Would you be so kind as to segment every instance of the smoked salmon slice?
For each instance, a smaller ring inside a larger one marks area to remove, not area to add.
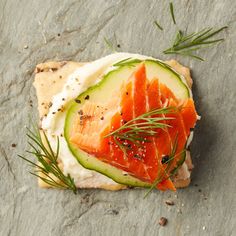
[[[118,168],[139,179],[149,183],[154,183],[158,178],[157,187],[159,190],[176,189],[170,178],[173,170],[181,159],[184,153],[187,140],[190,133],[190,129],[194,127],[197,117],[193,101],[191,98],[181,101],[178,100],[167,86],[159,82],[158,78],[152,78],[149,80],[146,75],[145,64],[141,63],[137,69],[122,87],[113,100],[101,105],[86,101],[83,106],[82,110],[76,119],[71,136],[70,141],[75,144],[81,149],[93,155],[100,160]],[[148,118],[160,118],[161,128],[153,128],[154,135],[147,135],[145,132],[145,119],[134,119],[139,117],[148,112],[156,109],[169,109],[167,113],[159,113],[151,116]],[[132,129],[125,125],[127,122],[137,128],[144,125],[143,130],[138,134],[141,136],[128,136],[127,133],[132,134]]]

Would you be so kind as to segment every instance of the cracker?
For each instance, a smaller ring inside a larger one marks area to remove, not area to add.
[[[34,88],[35,86],[38,102],[38,108],[40,119],[41,121],[45,115],[46,116],[50,108],[53,96],[60,92],[67,80],[68,76],[72,73],[78,68],[84,65],[85,63],[74,62],[70,61],[56,62],[55,61],[42,63],[37,65],[35,71],[35,75]],[[174,184],[177,188],[181,188],[189,186],[190,181],[190,174],[193,167],[189,151],[187,155],[185,162],[179,169],[176,175],[173,179]],[[165,62],[176,70],[176,71],[184,76],[190,88],[191,88],[192,84],[192,80],[190,75],[190,71],[188,68],[184,67],[174,60]],[[128,187],[114,182],[114,184],[101,183],[100,186],[95,187],[108,190],[118,190],[127,188]],[[38,182],[39,186],[44,188],[51,187],[39,178]],[[88,180],[86,185],[83,185],[83,188],[95,188],[92,183],[92,180]],[[63,171],[63,165],[61,162],[60,167]]]

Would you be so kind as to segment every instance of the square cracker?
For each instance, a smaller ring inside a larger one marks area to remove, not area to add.
[[[35,73],[34,88],[35,86],[38,102],[38,108],[40,119],[41,121],[45,115],[46,116],[49,110],[53,96],[60,92],[67,80],[68,76],[72,73],[78,68],[84,65],[86,63],[82,63],[69,61],[58,62],[52,61],[39,64],[36,66]],[[187,152],[187,156],[184,164],[178,171],[177,175],[172,179],[176,187],[179,188],[187,187],[190,182],[190,173],[193,167],[191,160],[190,154],[191,153]],[[190,88],[192,85],[192,80],[190,76],[190,72],[188,68],[184,67],[177,62],[173,60],[166,62],[166,63],[173,67],[176,71],[185,76],[185,77]],[[114,182],[114,184],[107,184],[101,183],[98,188],[110,190],[118,190],[127,188],[128,187]],[[39,178],[38,183],[40,187],[51,187],[44,182]],[[94,188],[91,180],[88,180],[87,184],[85,188]],[[61,162],[60,167],[63,171],[63,166]]]

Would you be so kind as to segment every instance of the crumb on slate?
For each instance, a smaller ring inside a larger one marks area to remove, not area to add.
[[[166,225],[168,221],[167,218],[163,217],[161,217],[159,221],[159,225],[164,226]]]
[[[166,200],[165,203],[170,206],[173,206],[174,205],[174,201],[170,200]]]

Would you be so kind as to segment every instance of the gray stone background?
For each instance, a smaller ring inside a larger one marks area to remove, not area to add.
[[[67,60],[90,61],[110,53],[109,49],[105,46],[103,38],[107,38],[115,45],[120,43],[120,50],[150,55],[163,59],[171,59],[160,52],[168,46],[176,31],[176,27],[172,22],[168,7],[169,1],[142,0],[138,1],[126,0],[111,1],[99,0],[62,1],[56,0],[0,0],[0,166],[0,236],[23,235],[135,235],[161,235],[165,236],[200,235],[225,236],[236,235],[236,166],[235,162],[236,144],[236,118],[236,52],[236,0],[173,0],[178,27],[189,32],[209,26],[230,26],[222,35],[226,41],[215,47],[199,52],[207,61],[200,62],[190,58],[177,57],[182,63],[191,68],[194,81],[194,95],[198,111],[202,118],[197,127],[192,147],[192,151],[195,167],[191,186],[175,193],[153,191],[148,198],[143,199],[146,190],[132,190],[113,192],[98,190],[80,190],[77,195],[66,191],[38,189],[36,179],[28,174],[28,165],[16,156],[27,148],[25,125],[29,125],[29,116],[37,114],[35,90],[32,86],[35,64],[49,60]],[[160,227],[158,221],[161,216],[167,217],[169,221],[166,227]],[[152,24],[155,19],[163,26],[164,31],[159,30]],[[175,202],[175,206],[168,206],[164,203],[168,198]],[[12,148],[13,143],[18,146]]]

